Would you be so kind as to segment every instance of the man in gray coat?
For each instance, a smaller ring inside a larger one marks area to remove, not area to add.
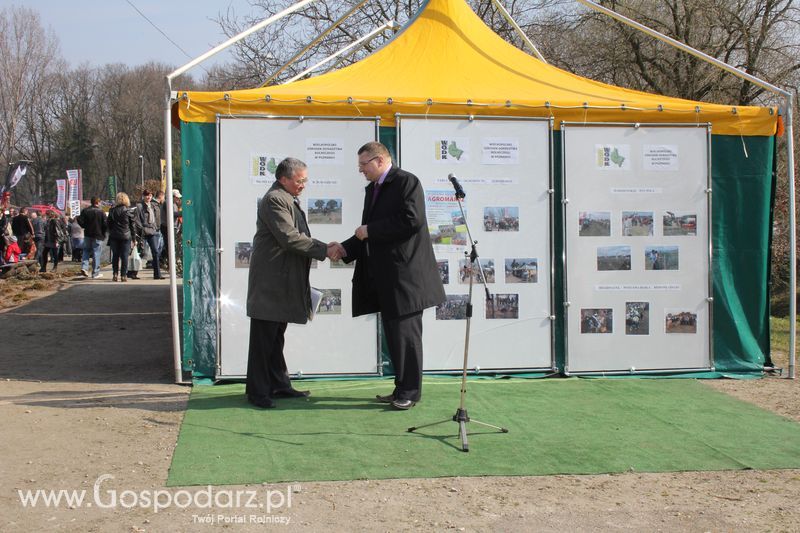
[[[291,385],[283,352],[285,331],[289,322],[302,324],[307,322],[311,311],[311,301],[309,275],[311,259],[324,260],[328,254],[328,244],[311,238],[305,214],[297,201],[307,182],[307,165],[295,158],[286,158],[277,166],[275,182],[259,203],[256,229],[250,263],[247,302],[247,315],[251,318],[246,391],[248,402],[260,408],[274,408],[273,397],[306,397],[310,392],[296,390]]]

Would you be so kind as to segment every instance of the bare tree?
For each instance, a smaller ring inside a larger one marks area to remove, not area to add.
[[[17,6],[0,10],[0,159],[7,164],[21,158],[39,158],[42,145],[32,149],[29,134],[42,133],[37,128],[36,120],[48,119],[42,115],[42,101],[50,97],[48,79],[59,65],[58,41],[53,34],[43,29],[38,13],[30,9]],[[35,164],[25,180],[41,183],[42,176],[39,168]]]
[[[565,17],[562,9],[552,12],[552,23],[543,25],[542,40],[546,54],[557,66],[587,77],[625,87],[694,100],[722,102],[738,105],[763,104],[771,98],[760,88],[610,18],[592,11]],[[800,67],[800,12],[794,0],[599,0],[601,4],[718,59],[777,85],[790,83]]]

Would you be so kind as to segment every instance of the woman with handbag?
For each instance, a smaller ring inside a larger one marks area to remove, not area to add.
[[[137,234],[135,216],[130,209],[130,201],[127,193],[121,192],[116,195],[116,204],[109,212],[107,221],[109,231],[108,244],[111,249],[113,277],[113,281],[127,282],[128,277],[128,261],[132,242]]]

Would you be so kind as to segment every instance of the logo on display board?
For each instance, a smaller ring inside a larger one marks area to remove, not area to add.
[[[453,138],[449,139],[438,139],[434,141],[434,156],[436,161],[441,162],[463,163],[468,161],[469,143],[469,138]]]
[[[277,167],[282,158],[277,157],[264,154],[251,154],[250,163],[250,177],[252,182],[256,184],[261,183],[270,183],[274,180]]]
[[[604,170],[626,170],[630,168],[630,145],[596,145],[596,162],[597,168]]]

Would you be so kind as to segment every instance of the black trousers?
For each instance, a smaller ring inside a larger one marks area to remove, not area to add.
[[[383,327],[391,360],[395,370],[395,387],[394,394],[396,398],[406,400],[419,401],[421,396],[423,359],[422,336],[422,319],[423,311],[414,313],[390,319],[383,319]]]
[[[291,386],[283,351],[284,347],[284,336],[288,323],[259,320],[251,318],[250,325],[250,335],[246,387],[246,395],[261,398],[268,398],[273,391],[290,388]]]

